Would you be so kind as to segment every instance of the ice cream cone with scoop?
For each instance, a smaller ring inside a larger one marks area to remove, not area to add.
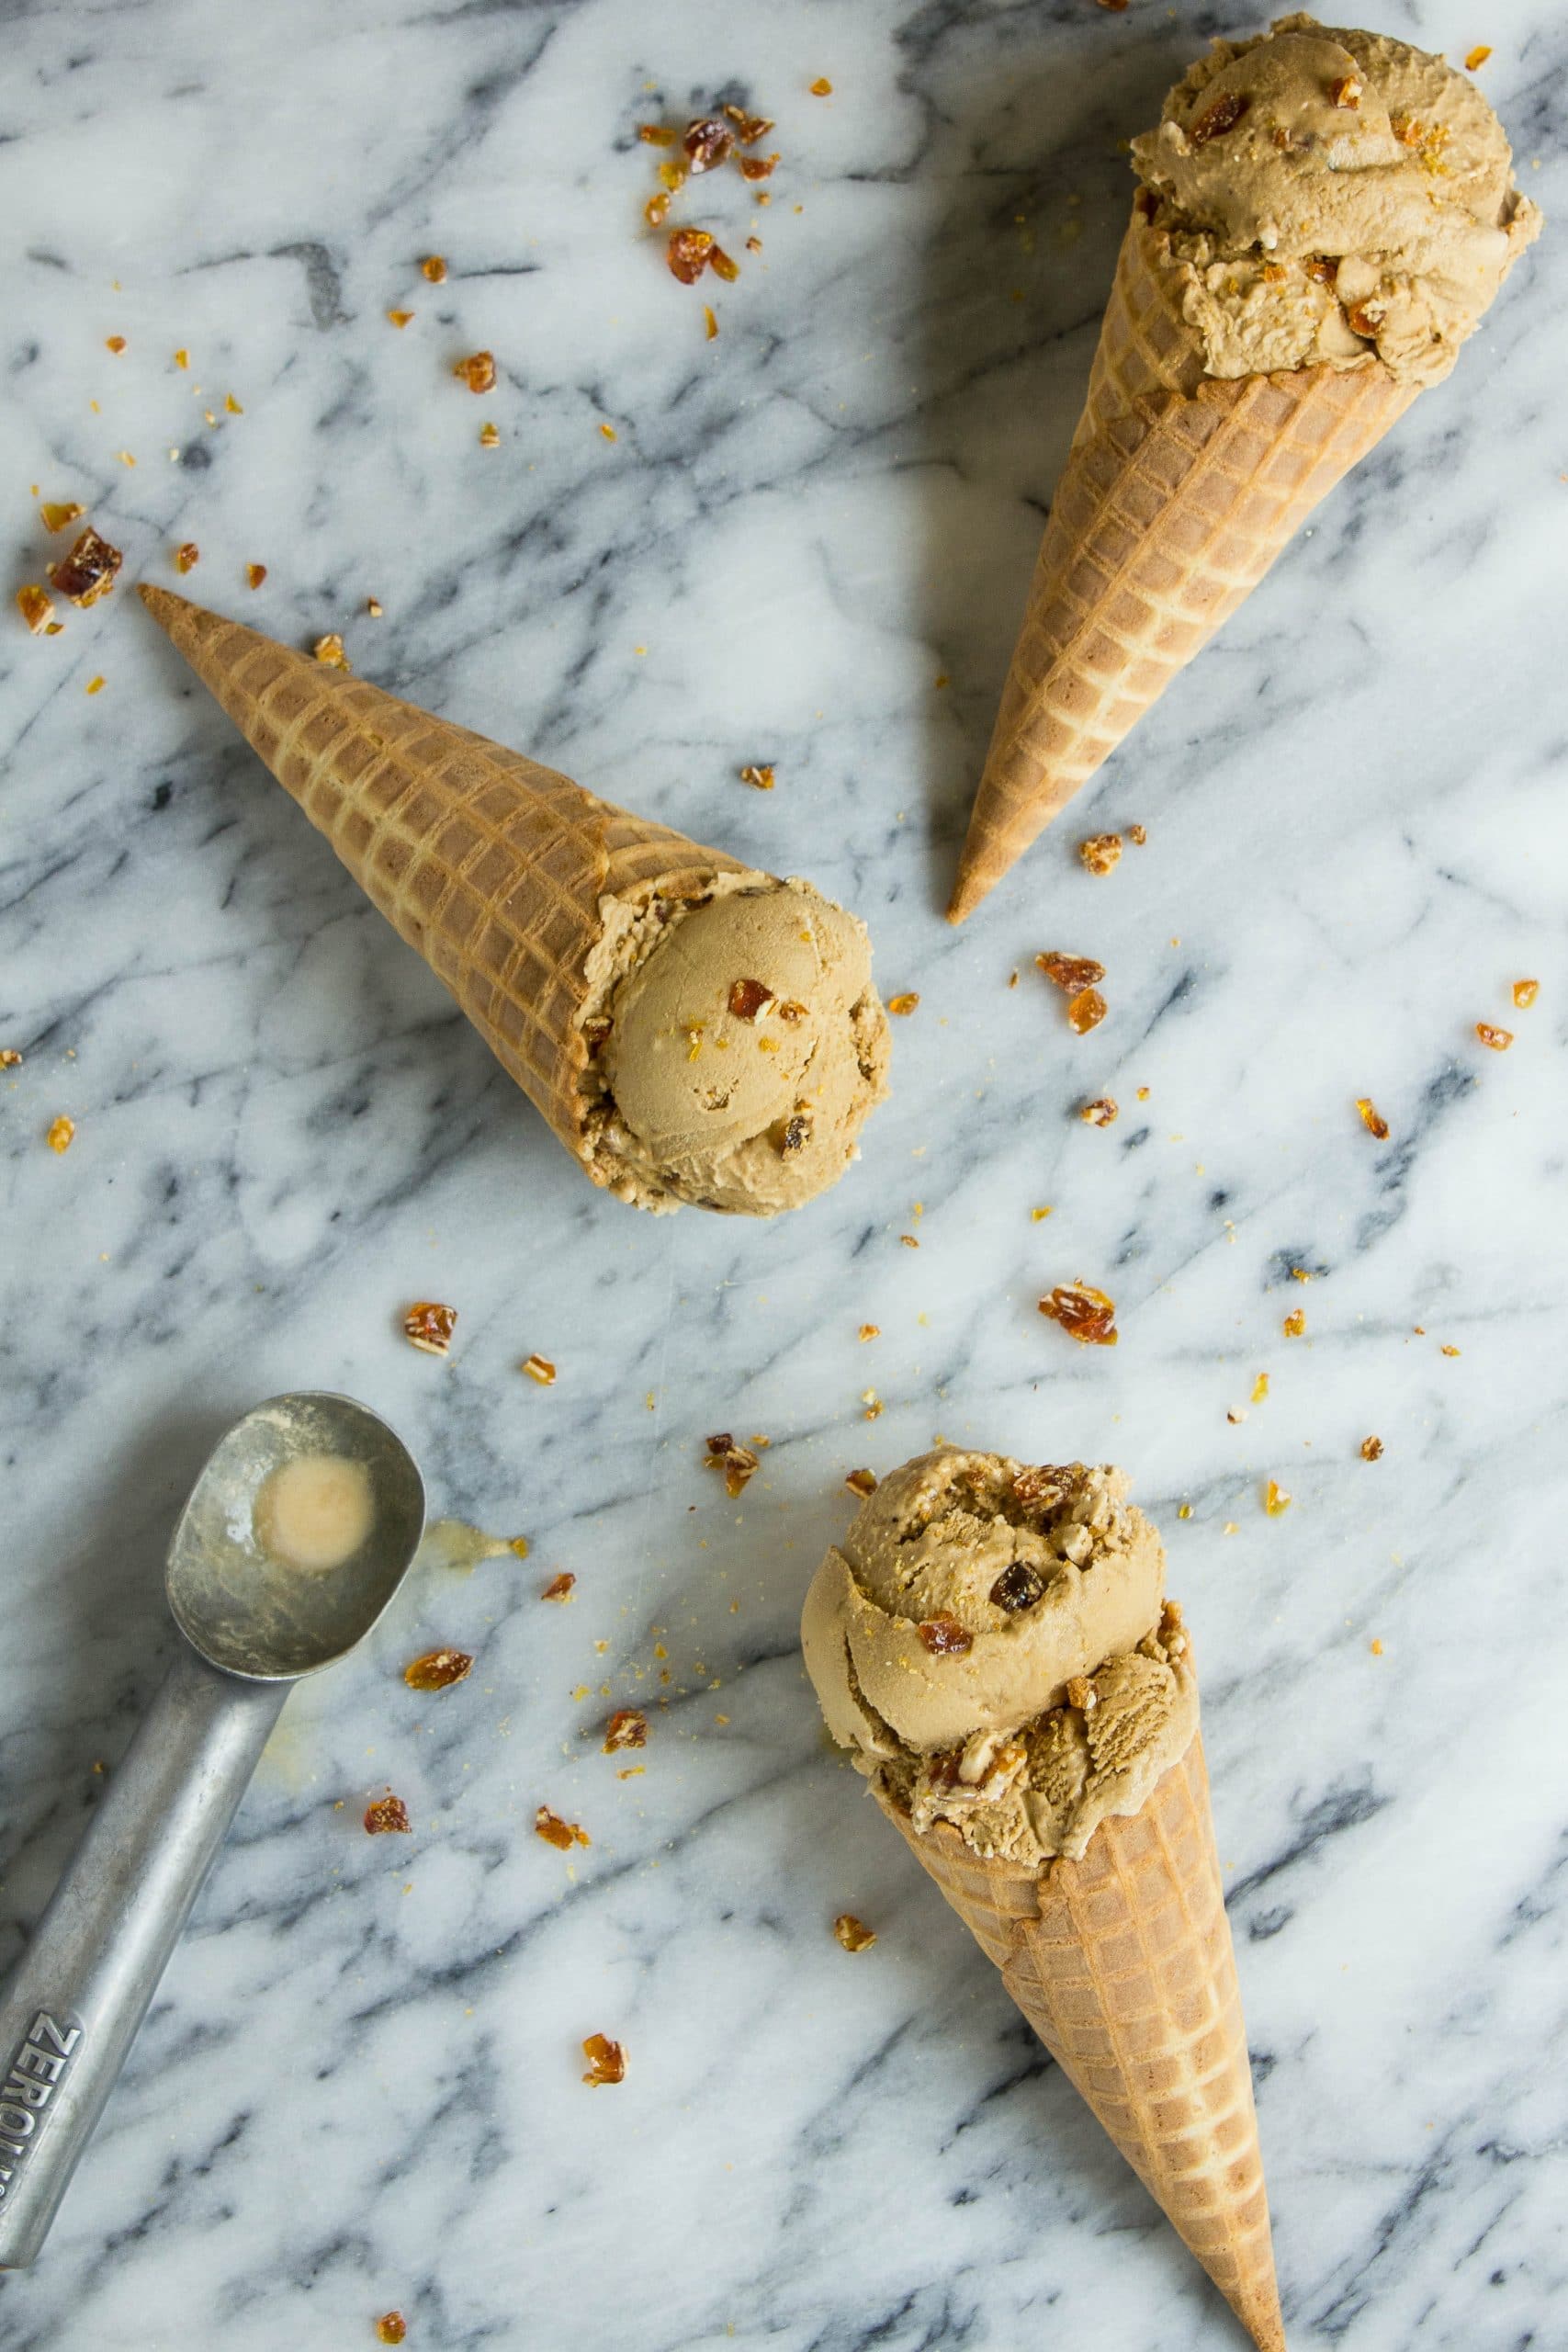
[[[1026,1466],[1003,1457],[945,1447],[900,1466],[864,1503],[841,1544],[829,1550],[808,1591],[803,1619],[804,1655],[830,1732],[867,1777],[874,1798],[1000,1973],[1006,1989],[1263,2351],[1283,2352],[1283,2335],[1246,2039],[1210,1811],[1191,1651],[1179,1609],[1164,1598],[1164,1554],[1155,1528],[1126,1501],[1126,1479],[1111,1468]]]
[[[652,1211],[694,1204],[764,1217],[805,1202],[836,1181],[855,1156],[862,1121],[886,1091],[887,1032],[863,926],[802,880],[782,881],[606,802],[561,774],[160,589],[142,587],[147,608],[380,910],[422,955],[594,1183]]]
[[[1091,370],[1086,403],[1055,496],[972,815],[948,915],[962,922],[1099,768],[1168,684],[1249,594],[1323,498],[1383,435],[1422,389],[1445,378],[1519,254],[1540,232],[1540,214],[1513,186],[1511,149],[1495,113],[1467,75],[1404,42],[1292,16],[1258,40],[1217,43],[1168,94],[1159,128],[1131,142],[1139,185]]]

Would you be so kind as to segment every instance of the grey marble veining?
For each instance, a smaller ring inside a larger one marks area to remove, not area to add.
[[[531,1555],[423,1571],[368,1650],[292,1702],[45,2255],[0,2286],[4,2352],[367,2345],[398,2306],[412,2347],[925,2352],[1092,2335],[1109,2352],[1238,2341],[1223,2309],[941,1904],[825,1747],[795,1645],[798,1604],[854,1464],[886,1468],[935,1433],[1129,1466],[1198,1644],[1291,2341],[1352,2352],[1501,2352],[1566,2342],[1562,24],[1540,0],[1394,6],[1379,22],[1437,48],[1490,41],[1483,84],[1550,217],[1453,379],[1417,405],[1053,833],[962,933],[939,916],[1056,468],[1076,414],[1128,194],[1119,143],[1203,38],[1234,19],[1138,1],[0,9],[7,594],[44,560],[28,487],[90,503],[128,577],[173,581],[173,548],[199,545],[200,599],[307,645],[339,628],[364,673],[739,854],[806,874],[869,920],[887,990],[919,989],[861,1165],[775,1228],[637,1217],[583,1181],[124,592],[38,643],[1,629],[6,1508],[1,1959],[37,1911],[167,1653],[158,1573],[179,1499],[221,1422],[288,1385],[342,1386],[384,1410],[418,1451],[437,1507]],[[677,216],[708,220],[742,259],[736,287],[677,287],[641,227],[657,160],[637,123],[730,96],[776,118],[765,209],[731,176]],[[1050,945],[1108,966],[1111,1018],[1074,1040],[1032,956]],[[1122,1342],[1074,1349],[1033,1301],[1079,1273],[1115,1296]],[[709,1430],[764,1432],[763,1469],[739,1503],[701,1466]],[[450,1300],[459,1336],[446,1365],[413,1354],[396,1320],[417,1295]],[[619,1781],[598,1739],[612,1703],[650,1708],[646,1772]],[[473,1677],[436,1701],[400,1668],[436,1641],[477,1654]],[[1083,833],[1141,821],[1149,845],[1094,880]],[[604,2030],[631,2070],[615,2091],[580,2084],[579,2041]],[[363,1804],[389,1782],[409,1802],[408,1841],[367,1840]],[[531,1834],[540,1802],[588,1826],[570,1866]],[[449,374],[488,345],[502,378],[475,400]],[[852,1907],[879,1940],[852,1960],[829,1932]],[[516,1369],[537,1349],[560,1367],[541,1392]]]

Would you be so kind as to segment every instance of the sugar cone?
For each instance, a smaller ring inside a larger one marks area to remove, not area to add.
[[[922,1833],[878,1786],[876,1798],[994,1964],[1016,2004],[1264,2352],[1283,2352],[1284,2344],[1245,2031],[1215,1847],[1201,1736],[1195,1735],[1184,1756],[1167,1771],[1136,1815],[1104,1819],[1081,1860],[1055,1860],[1037,1873],[978,1858],[948,1823]]]
[[[587,994],[584,964],[604,928],[600,901],[657,880],[670,896],[703,887],[716,872],[744,871],[734,859],[605,802],[560,774],[154,586],[140,589],[149,609],[285,788],[296,798],[369,898],[443,980],[502,1064],[597,1182],[606,1181],[585,1143],[587,1044],[579,1023]]]
[[[1321,367],[1223,381],[1205,375],[1201,344],[1175,304],[1171,278],[1157,266],[1165,238],[1135,209],[1123,241],[1080,421],[1056,490],[967,834],[948,918],[962,922],[1100,765],[1173,678],[1247,596],[1321,500],[1398,419],[1416,394],[1373,358],[1346,371]]]

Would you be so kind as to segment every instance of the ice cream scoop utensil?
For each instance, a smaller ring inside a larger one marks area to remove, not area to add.
[[[306,1392],[269,1400],[236,1421],[215,1449],[183,1510],[168,1555],[165,1592],[181,1634],[174,1661],[0,1997],[0,2268],[23,2267],[35,2258],[294,1680],[335,1663],[368,1634],[395,1595],[421,1539],[425,1504],[420,1474],[407,1449],[378,1415],[346,1396]],[[254,1530],[256,1496],[269,1478],[296,1464],[321,1459],[347,1464],[368,1505],[353,1550],[331,1568],[303,1570],[263,1551]]]

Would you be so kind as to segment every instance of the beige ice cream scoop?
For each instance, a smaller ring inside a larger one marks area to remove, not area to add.
[[[887,1025],[871,979],[869,943],[863,926],[802,880],[780,881],[756,873],[717,877],[705,904],[672,908],[660,925],[615,921],[591,967],[590,1029],[605,1024],[596,1060],[604,1096],[592,1113],[597,1157],[631,1198],[668,1193],[721,1210],[764,1216],[799,1204],[831,1183],[858,1152],[857,1135],[868,1111],[886,1091]]]
[[[1034,1864],[1055,1852],[1080,1855],[1107,1811],[1134,1812],[1196,1730],[1196,1693],[1183,1640],[1165,1639],[1164,1552],[1156,1530],[1128,1500],[1125,1476],[1111,1467],[1022,1465],[1005,1457],[945,1447],[902,1465],[865,1501],[840,1545],[829,1549],[807,1594],[803,1619],[804,1653],[829,1728],[861,1770],[906,1805],[920,1826],[948,1819],[977,1851]]]

